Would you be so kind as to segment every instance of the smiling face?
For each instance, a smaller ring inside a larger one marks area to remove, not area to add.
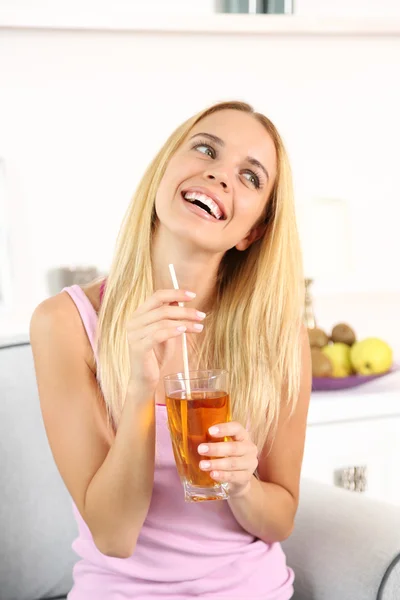
[[[155,206],[160,226],[182,239],[186,239],[200,248],[211,252],[222,253],[236,246],[237,250],[244,250],[262,234],[262,228],[255,226],[263,214],[276,177],[276,152],[273,140],[261,123],[251,114],[229,109],[210,114],[197,123],[169,162],[157,193]]]

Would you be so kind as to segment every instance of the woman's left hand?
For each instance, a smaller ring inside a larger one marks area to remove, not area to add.
[[[210,472],[210,476],[217,482],[224,483],[229,483],[229,497],[239,496],[244,493],[249,486],[254,473],[258,465],[257,448],[250,438],[250,436],[246,429],[238,422],[226,422],[209,428],[209,434],[215,438],[231,437],[233,441],[227,441],[203,444],[199,445],[198,450],[199,454],[204,458],[200,462],[200,466],[201,470]]]

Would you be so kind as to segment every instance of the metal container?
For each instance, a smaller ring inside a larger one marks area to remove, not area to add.
[[[222,13],[253,14],[293,14],[294,10],[294,0],[217,0],[216,5],[216,11]]]
[[[53,269],[48,272],[48,287],[50,295],[58,294],[64,287],[68,287],[75,284],[80,285],[84,285],[89,283],[101,275],[95,266],[74,265],[72,266],[63,266]]]

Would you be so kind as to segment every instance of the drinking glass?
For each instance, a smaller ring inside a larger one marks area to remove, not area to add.
[[[176,466],[184,488],[185,500],[191,502],[228,499],[228,484],[215,482],[210,476],[209,472],[202,471],[198,465],[202,458],[198,452],[198,446],[202,443],[206,443],[226,440],[226,438],[217,439],[208,433],[209,427],[231,420],[230,403],[228,384],[228,371],[220,369],[210,369],[210,370],[190,371],[187,378],[184,373],[178,373],[166,376],[164,380],[168,420]]]

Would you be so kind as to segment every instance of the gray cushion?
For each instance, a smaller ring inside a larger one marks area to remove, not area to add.
[[[400,600],[400,507],[377,501],[354,492],[303,479],[299,506],[294,533],[283,545],[289,565],[293,567],[296,574],[294,600]]]
[[[71,549],[71,543],[77,534],[70,498],[54,463],[47,441],[41,416],[31,349],[28,344],[0,349],[0,487],[1,491],[0,516],[0,600],[34,600],[66,595],[72,585],[72,567],[77,558]]]
[[[398,600],[399,596],[400,586],[400,552],[393,560],[387,569],[381,583],[378,594],[377,600]]]

